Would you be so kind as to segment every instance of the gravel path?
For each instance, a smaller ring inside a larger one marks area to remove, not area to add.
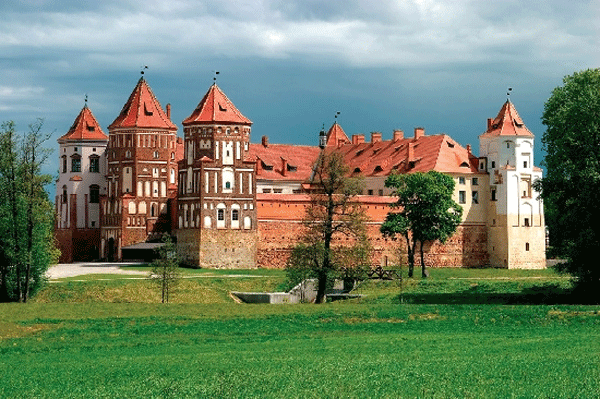
[[[148,276],[148,272],[131,270],[124,270],[119,267],[124,266],[138,265],[143,263],[84,263],[58,264],[53,266],[48,270],[46,274],[49,279],[56,279],[91,274],[122,274],[133,275]]]

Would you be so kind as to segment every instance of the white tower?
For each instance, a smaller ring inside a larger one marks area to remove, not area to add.
[[[535,180],[542,177],[542,170],[534,166],[534,135],[527,129],[513,105],[508,99],[495,119],[488,119],[487,131],[480,136],[480,155],[487,158],[487,169],[490,174],[490,202],[488,212],[488,248],[491,266],[509,268],[545,268],[545,228],[543,208],[539,193],[533,189],[532,184]]]
[[[59,176],[56,182],[56,193],[55,204],[57,216],[56,227],[56,235],[61,251],[61,262],[71,262],[75,260],[83,260],[98,259],[99,255],[100,229],[100,195],[105,194],[106,175],[106,166],[105,152],[108,140],[91,111],[86,104],[77,117],[68,132],[58,139],[59,147]]]

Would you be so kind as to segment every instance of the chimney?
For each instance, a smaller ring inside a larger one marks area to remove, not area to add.
[[[487,131],[490,131],[492,126],[493,120],[492,118],[488,118],[487,121]]]
[[[422,127],[416,127],[414,130],[414,140],[416,140],[425,135],[425,129]]]
[[[166,111],[167,117],[170,121],[171,117],[171,105],[169,102],[166,106]]]
[[[287,175],[287,167],[288,163],[286,158],[281,157],[282,163],[282,175],[285,176]]]
[[[398,141],[403,139],[403,131],[399,129],[395,129],[393,133],[393,141]]]
[[[381,142],[382,140],[382,134],[379,132],[371,132],[371,143]]]
[[[264,135],[263,137],[262,135],[262,144],[264,147],[268,147],[268,136]]]
[[[261,174],[262,170],[262,161],[258,156],[256,159],[256,174],[259,175]]]
[[[468,152],[468,154],[471,154],[472,152],[472,148],[470,144],[467,144],[466,148]]]
[[[414,157],[414,152],[413,143],[411,142],[408,143],[407,152],[408,150],[407,157],[407,163],[412,161]]]
[[[364,135],[360,134],[356,134],[352,135],[352,144],[361,144],[365,142],[365,138]]]

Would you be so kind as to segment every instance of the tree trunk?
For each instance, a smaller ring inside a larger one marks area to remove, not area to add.
[[[427,271],[426,272],[426,268],[424,260],[423,241],[420,241],[420,256],[421,264],[422,278],[427,278],[429,275]]]
[[[414,254],[415,244],[413,241],[411,246],[411,241],[407,232],[405,235],[406,240],[407,244],[408,260],[408,277],[412,279],[414,272]]]
[[[326,291],[327,279],[327,273],[322,270],[320,270],[318,276],[318,284],[317,295],[315,301],[315,303],[319,304],[324,302],[325,295]]]

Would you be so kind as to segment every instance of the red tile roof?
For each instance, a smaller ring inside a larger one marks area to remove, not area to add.
[[[361,175],[366,177],[385,176],[395,172],[400,173],[425,172],[434,170],[445,173],[459,173],[463,174],[478,173],[478,158],[447,135],[442,134],[430,136],[423,135],[415,139],[413,137],[396,140],[379,141],[372,143],[347,144],[333,147],[328,147],[325,151],[332,151],[341,153],[349,170],[350,175]],[[305,146],[270,144],[266,146],[261,144],[250,144],[249,160],[254,161],[258,158],[262,161],[262,170],[258,171],[257,178],[267,180],[287,180],[306,181],[310,179],[312,172],[312,167],[321,151],[318,146]],[[284,175],[283,170],[284,160],[288,163],[288,172]],[[290,167],[296,167],[296,171],[289,172]]]
[[[351,142],[340,125],[336,121],[331,127],[327,133],[326,146],[329,147],[334,146],[336,147],[341,144],[350,144]]]
[[[310,178],[313,166],[320,152],[320,148],[316,146],[307,146],[276,144],[269,144],[267,145],[250,143],[249,148],[248,160],[255,161],[258,157],[262,162],[261,166],[257,173],[257,179],[276,180],[283,180],[304,181]],[[287,163],[287,167],[284,175],[283,164],[284,166],[284,159]]]
[[[253,123],[244,116],[239,111],[215,83],[210,88],[191,115],[182,122],[185,125],[196,123],[231,123],[251,125]]]
[[[108,137],[102,130],[96,119],[89,108],[85,105],[76,118],[73,124],[67,133],[58,139],[59,143],[70,141],[77,141],[88,140],[99,141],[97,140],[107,141]]]
[[[381,141],[373,143],[350,144],[342,146],[334,150],[342,153],[352,175],[373,176],[386,176],[394,172],[402,173],[425,172],[432,170],[447,173],[477,173],[478,159],[448,136],[443,135],[422,136],[417,139],[411,138],[396,140]]]
[[[109,130],[119,128],[131,128],[135,127],[146,128],[154,128],[172,130],[177,130],[177,128],[167,116],[157,99],[143,77],[139,81],[122,109],[120,114],[109,127]]]
[[[513,104],[508,99],[504,104],[496,117],[493,121],[488,120],[488,129],[482,136],[526,136],[533,137],[532,132],[526,127]]]

